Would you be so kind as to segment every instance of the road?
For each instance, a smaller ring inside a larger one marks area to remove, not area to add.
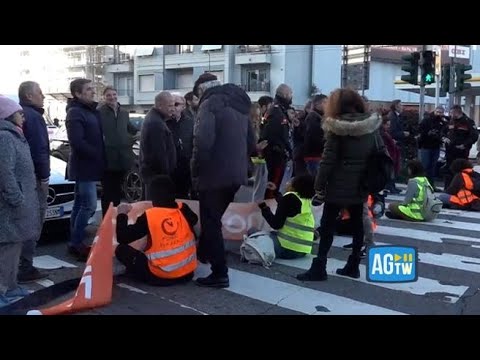
[[[443,210],[438,219],[431,223],[410,223],[382,218],[374,240],[379,245],[404,245],[417,247],[419,252],[419,277],[417,282],[405,284],[388,284],[368,283],[365,278],[365,259],[361,265],[361,278],[356,280],[335,275],[335,269],[344,265],[350,253],[341,247],[351,240],[344,237],[336,237],[330,253],[327,267],[329,278],[326,282],[303,283],[295,279],[295,275],[310,266],[311,257],[298,260],[278,261],[269,269],[258,266],[241,263],[239,257],[239,242],[226,241],[230,270],[230,289],[199,288],[193,283],[167,288],[157,288],[141,284],[123,275],[115,276],[112,304],[82,314],[123,314],[128,315],[151,314],[216,315],[246,315],[267,314],[271,315],[384,314],[388,315],[415,314],[480,314],[480,296],[477,291],[480,280],[480,213]],[[84,264],[75,261],[66,254],[66,234],[58,236],[48,236],[47,243],[39,247],[38,256],[46,255],[65,262],[62,268],[50,272],[49,281],[28,285],[32,291],[68,279],[81,276]],[[195,276],[209,274],[208,266],[200,265]],[[246,188],[239,193],[239,200],[246,200],[250,189]],[[89,229],[90,238],[94,236],[96,228],[92,225]],[[386,200],[393,201],[402,198],[393,196]]]

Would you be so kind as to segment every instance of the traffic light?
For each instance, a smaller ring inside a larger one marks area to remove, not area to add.
[[[445,93],[443,94],[449,93],[450,89],[451,65],[450,67],[450,64],[445,64],[447,65],[442,66],[441,85],[441,93]]]
[[[424,51],[423,50],[422,55],[421,76],[423,84],[427,85],[431,84],[435,82],[435,52],[433,51]]]
[[[464,82],[472,78],[472,74],[465,74],[466,70],[467,71],[473,70],[471,65],[455,64],[456,82],[456,90],[460,92],[461,91],[471,88],[471,84],[467,83]]]
[[[418,85],[418,73],[419,73],[418,69],[420,57],[420,52],[413,52],[408,55],[402,56],[402,60],[404,61],[404,65],[401,67],[402,71],[408,72],[410,75],[402,75],[401,80],[414,85]]]

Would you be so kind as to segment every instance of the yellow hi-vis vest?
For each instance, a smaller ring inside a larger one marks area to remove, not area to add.
[[[406,205],[401,205],[398,207],[401,212],[410,218],[416,220],[420,220],[418,221],[424,220],[424,215],[423,217],[422,211],[425,200],[426,195],[425,190],[429,183],[426,177],[417,177],[413,179],[415,179],[419,190],[418,195],[412,202]]]
[[[288,192],[284,195],[293,194],[300,200],[302,205],[300,214],[299,214],[294,217],[288,217],[283,227],[279,229],[277,235],[280,243],[283,248],[302,253],[311,253],[314,239],[314,230],[315,222],[311,206],[311,199],[303,199],[296,193],[292,192]]]

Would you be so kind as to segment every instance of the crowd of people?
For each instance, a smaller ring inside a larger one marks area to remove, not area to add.
[[[128,224],[129,204],[122,204],[122,181],[134,160],[132,147],[136,131],[130,124],[129,115],[117,101],[117,91],[112,87],[105,87],[101,106],[95,100],[95,92],[90,79],[76,79],[70,85],[72,98],[68,103],[65,123],[71,148],[66,177],[75,183],[75,197],[70,222],[68,253],[85,262],[91,249],[85,242],[85,229],[97,206],[97,182],[103,183],[102,210],[104,216],[111,203],[117,208],[117,257],[137,279],[158,285],[169,285],[191,280],[198,261],[211,264],[211,275],[196,280],[197,285],[211,287],[229,287],[229,281],[221,218],[240,187],[254,179],[253,201],[257,202],[263,216],[273,230],[271,236],[277,257],[287,259],[302,257],[312,252],[314,240],[319,237],[318,253],[309,270],[296,277],[303,281],[322,281],[327,279],[326,264],[335,233],[349,233],[353,243],[344,246],[352,251],[344,268],[338,269],[337,274],[359,278],[359,264],[373,240],[377,219],[385,214],[388,218],[415,221],[430,221],[438,211],[438,200],[445,206],[474,210],[480,209],[480,177],[468,160],[469,151],[479,138],[474,122],[464,114],[460,105],[453,106],[448,117],[441,106],[420,121],[418,113],[403,111],[400,100],[393,101],[389,111],[371,109],[367,99],[351,89],[337,89],[328,96],[321,94],[313,96],[299,113],[292,107],[293,91],[287,84],[280,84],[273,98],[264,95],[254,105],[244,90],[234,84],[222,84],[214,74],[205,73],[198,78],[192,91],[183,96],[164,91],[155,96],[154,105],[145,117],[140,134],[140,173],[145,186],[145,199],[152,202],[153,207],[138,218],[135,224]],[[33,266],[33,258],[44,220],[50,173],[48,133],[43,118],[43,95],[38,83],[26,82],[19,87],[20,104],[0,95],[0,143],[3,153],[0,165],[0,307],[28,294],[18,283],[40,279],[46,275]],[[365,175],[370,157],[380,143],[393,161],[397,181],[409,182],[405,198],[401,203],[392,203],[385,210],[385,195],[400,193],[393,178],[380,193],[369,193]],[[446,164],[442,170],[445,186],[444,193],[435,196],[439,153],[443,145],[446,152]],[[324,205],[319,229],[315,229],[312,203]],[[181,199],[199,199],[200,219]],[[144,250],[135,250],[128,244],[144,236],[149,238]],[[277,208],[274,213],[265,201],[277,199]],[[194,226],[200,220],[201,228],[199,239],[195,239]]]

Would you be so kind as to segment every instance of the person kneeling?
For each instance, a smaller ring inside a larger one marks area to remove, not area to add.
[[[480,174],[473,170],[473,166],[467,159],[457,159],[452,164],[450,168],[451,172],[455,174],[449,186],[445,191],[445,193],[440,194],[439,198],[443,203],[444,205],[463,210],[469,210],[480,211],[480,199],[477,195],[480,188]]]
[[[427,191],[433,192],[433,188],[426,177],[424,169],[421,163],[416,160],[412,160],[407,163],[407,168],[409,179],[404,201],[401,203],[389,203],[388,210],[385,214],[386,218],[413,221],[425,221],[430,218],[429,209],[425,208],[426,203]]]
[[[270,208],[263,202],[259,204],[263,216],[272,229],[277,230],[270,233],[274,243],[275,253],[276,257],[282,259],[292,259],[299,258],[311,253],[314,239],[314,231],[315,221],[311,206],[312,199],[315,194],[313,186],[314,179],[309,175],[302,175],[292,179],[291,183],[287,184],[287,191],[284,196],[279,196],[277,200],[278,204],[274,215]]]
[[[169,177],[161,175],[153,178],[151,184],[151,195],[153,207],[147,210],[137,220],[135,224],[128,225],[128,214],[132,207],[128,204],[119,204],[116,229],[118,245],[115,252],[117,259],[126,266],[127,272],[140,281],[145,282],[151,285],[166,286],[187,282],[192,280],[197,264],[195,238],[193,227],[198,221],[197,215],[184,203],[175,201],[175,186]],[[147,236],[147,244],[144,251],[136,250],[128,244],[144,237]]]

